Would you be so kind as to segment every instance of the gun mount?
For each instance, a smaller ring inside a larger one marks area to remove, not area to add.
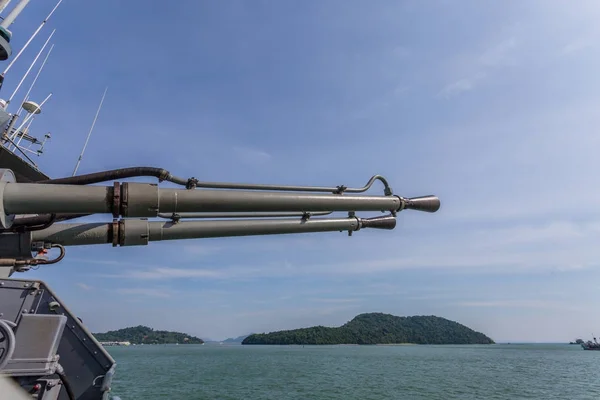
[[[152,241],[315,232],[344,231],[352,232],[367,228],[382,229],[395,229],[397,213],[403,210],[437,211],[441,204],[435,196],[408,198],[394,195],[386,180],[380,176],[374,176],[363,188],[283,186],[201,182],[194,178],[184,179],[173,176],[165,170],[143,167],[118,170],[33,183],[18,183],[12,170],[0,170],[0,277],[8,278],[14,271],[24,272],[34,265],[59,262],[65,256],[65,246],[111,244],[115,246],[146,245]],[[156,184],[130,182],[99,186],[89,184],[121,177],[132,177],[136,174],[141,175],[155,174],[159,179],[186,186],[182,189],[161,188]],[[93,214],[112,214],[112,223],[57,223],[63,221]],[[354,194],[367,191],[377,179],[382,181],[385,189],[382,196],[369,196]],[[34,256],[31,252],[42,252],[57,247],[61,253],[55,260],[47,260]],[[385,216],[362,218],[355,215],[360,211],[388,212]],[[347,218],[314,218],[336,212],[348,212]],[[169,221],[148,221],[148,218],[161,218]]]
[[[33,266],[57,263],[63,259],[69,246],[92,245],[132,246],[147,245],[152,241],[338,231],[351,233],[368,228],[390,230],[395,228],[397,213],[407,209],[435,213],[441,204],[435,195],[411,198],[395,195],[385,178],[376,175],[362,188],[267,185],[211,182],[179,178],[162,169],[146,167],[135,167],[57,179],[17,182],[16,176],[23,175],[23,171],[0,170],[0,314],[0,336],[6,337],[4,349],[0,343],[0,374],[7,374],[17,379],[20,385],[41,398],[108,399],[115,361],[48,287],[41,281],[10,278],[15,272],[26,272]],[[117,179],[151,176],[179,185],[184,188],[161,188],[156,184],[117,181]],[[74,223],[66,221],[97,214],[113,215],[113,222]],[[364,195],[377,180],[385,186],[383,195]],[[357,212],[379,212],[385,215],[366,217],[356,216]],[[49,260],[46,253],[51,249],[59,249],[59,255]],[[31,349],[31,336],[40,341],[39,347]],[[327,216],[341,211],[348,214],[336,218]],[[107,185],[93,185],[104,182],[113,182]]]

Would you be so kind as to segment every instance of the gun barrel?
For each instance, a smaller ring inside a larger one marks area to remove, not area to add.
[[[155,217],[162,213],[213,212],[290,212],[294,211],[309,212],[340,211],[386,211],[395,212],[407,209],[434,212],[439,208],[439,200],[433,196],[411,199],[394,195],[370,196],[312,193],[290,193],[232,190],[186,189],[160,189],[155,185],[139,183],[125,183],[108,186],[49,185],[30,183],[3,183],[0,198],[6,215],[54,213],[58,214],[79,213],[112,213],[114,217]]]
[[[394,229],[396,225],[396,218],[391,215],[371,218],[360,218],[356,217],[340,218],[282,219],[248,220],[229,220],[170,222],[149,221],[141,219],[125,219],[115,223],[71,223],[57,224],[45,229],[31,232],[32,241],[59,244],[66,246],[87,245],[111,243],[122,246],[146,245],[151,241],[173,240],[224,237],[281,234],[339,231],[357,231],[364,228],[387,229]]]

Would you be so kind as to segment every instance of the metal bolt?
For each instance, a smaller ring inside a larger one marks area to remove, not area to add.
[[[35,309],[31,309],[30,313],[31,311],[31,313],[35,313]]]
[[[0,282],[0,286],[4,286],[5,283],[4,282]]]
[[[28,314],[28,310],[24,309],[23,308],[22,313],[26,314],[27,312]]]

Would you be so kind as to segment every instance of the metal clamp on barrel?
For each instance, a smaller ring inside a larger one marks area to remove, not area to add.
[[[2,228],[7,229],[11,227],[14,221],[16,215],[7,215],[4,208],[4,191],[8,183],[16,183],[16,178],[14,174],[11,170],[7,169],[0,169],[0,224]]]
[[[148,184],[127,182],[122,184],[121,196],[120,212],[122,216],[127,217],[131,216],[138,217],[154,217],[158,216],[159,206],[159,190],[157,184]]]

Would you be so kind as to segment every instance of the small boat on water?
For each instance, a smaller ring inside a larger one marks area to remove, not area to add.
[[[593,342],[588,340],[587,342],[581,343],[582,348],[585,350],[600,350],[600,343],[597,342],[596,338],[592,335],[594,341]]]

